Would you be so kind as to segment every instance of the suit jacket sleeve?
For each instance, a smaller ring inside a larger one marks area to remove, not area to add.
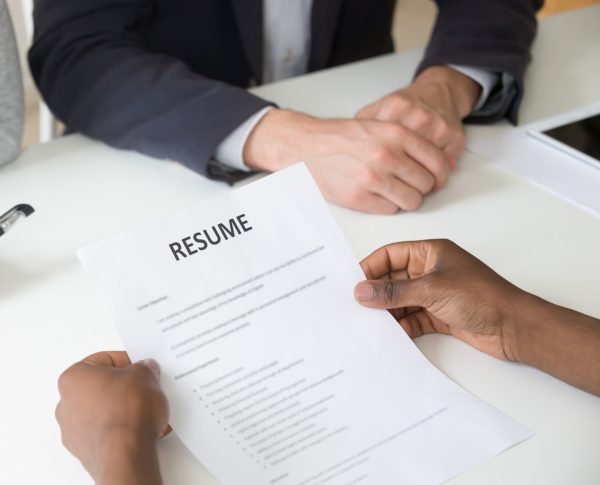
[[[49,107],[69,128],[117,147],[136,150],[154,157],[178,160],[197,172],[206,173],[207,163],[219,142],[250,116],[269,104],[242,89],[209,79],[191,71],[184,63],[174,58],[147,50],[133,27],[152,12],[153,2],[149,0],[37,0],[35,6],[34,18],[36,26],[34,44],[29,54],[32,73]]]
[[[452,64],[482,68],[501,73],[501,82],[487,103],[495,103],[494,109],[487,111],[485,105],[480,112],[467,121],[492,122],[506,116],[516,125],[519,105],[523,94],[523,81],[525,69],[531,58],[529,50],[535,36],[537,27],[535,13],[543,4],[543,0],[435,0],[438,6],[438,16],[424,57],[418,69],[418,73],[430,66]]]

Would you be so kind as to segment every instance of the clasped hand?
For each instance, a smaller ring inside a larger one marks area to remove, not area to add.
[[[276,171],[298,161],[304,161],[327,199],[342,206],[371,213],[392,214],[399,210],[411,211],[418,208],[426,195],[443,187],[464,149],[466,140],[462,119],[469,114],[480,91],[479,85],[467,77],[447,67],[432,67],[423,72],[409,87],[393,93],[361,109],[353,119],[320,119],[288,110],[272,110],[259,122],[250,135],[244,149],[244,160],[253,168]]]

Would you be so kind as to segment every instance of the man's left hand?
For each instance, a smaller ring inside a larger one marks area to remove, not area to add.
[[[470,114],[481,93],[481,86],[470,78],[455,70],[444,66],[433,66],[422,72],[410,86],[392,93],[365,107],[356,114],[357,118],[396,122],[420,134],[445,152],[450,158],[453,168],[465,148],[466,138],[462,120]]]

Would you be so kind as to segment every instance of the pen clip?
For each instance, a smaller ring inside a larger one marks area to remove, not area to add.
[[[14,207],[5,213],[0,217],[0,236],[7,232],[19,219],[27,217],[32,214],[34,210],[32,206],[28,204],[19,204]]]

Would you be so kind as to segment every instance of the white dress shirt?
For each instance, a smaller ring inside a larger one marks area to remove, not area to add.
[[[263,83],[269,83],[307,73],[311,41],[311,20],[312,0],[263,0]],[[241,170],[249,170],[243,159],[243,150],[248,137],[255,126],[272,107],[267,107],[254,114],[238,127],[219,144],[215,151],[215,159],[222,163]],[[484,105],[491,91],[499,81],[501,75],[487,70],[463,66],[450,65],[450,67],[466,75],[481,85],[482,90],[475,111]]]

